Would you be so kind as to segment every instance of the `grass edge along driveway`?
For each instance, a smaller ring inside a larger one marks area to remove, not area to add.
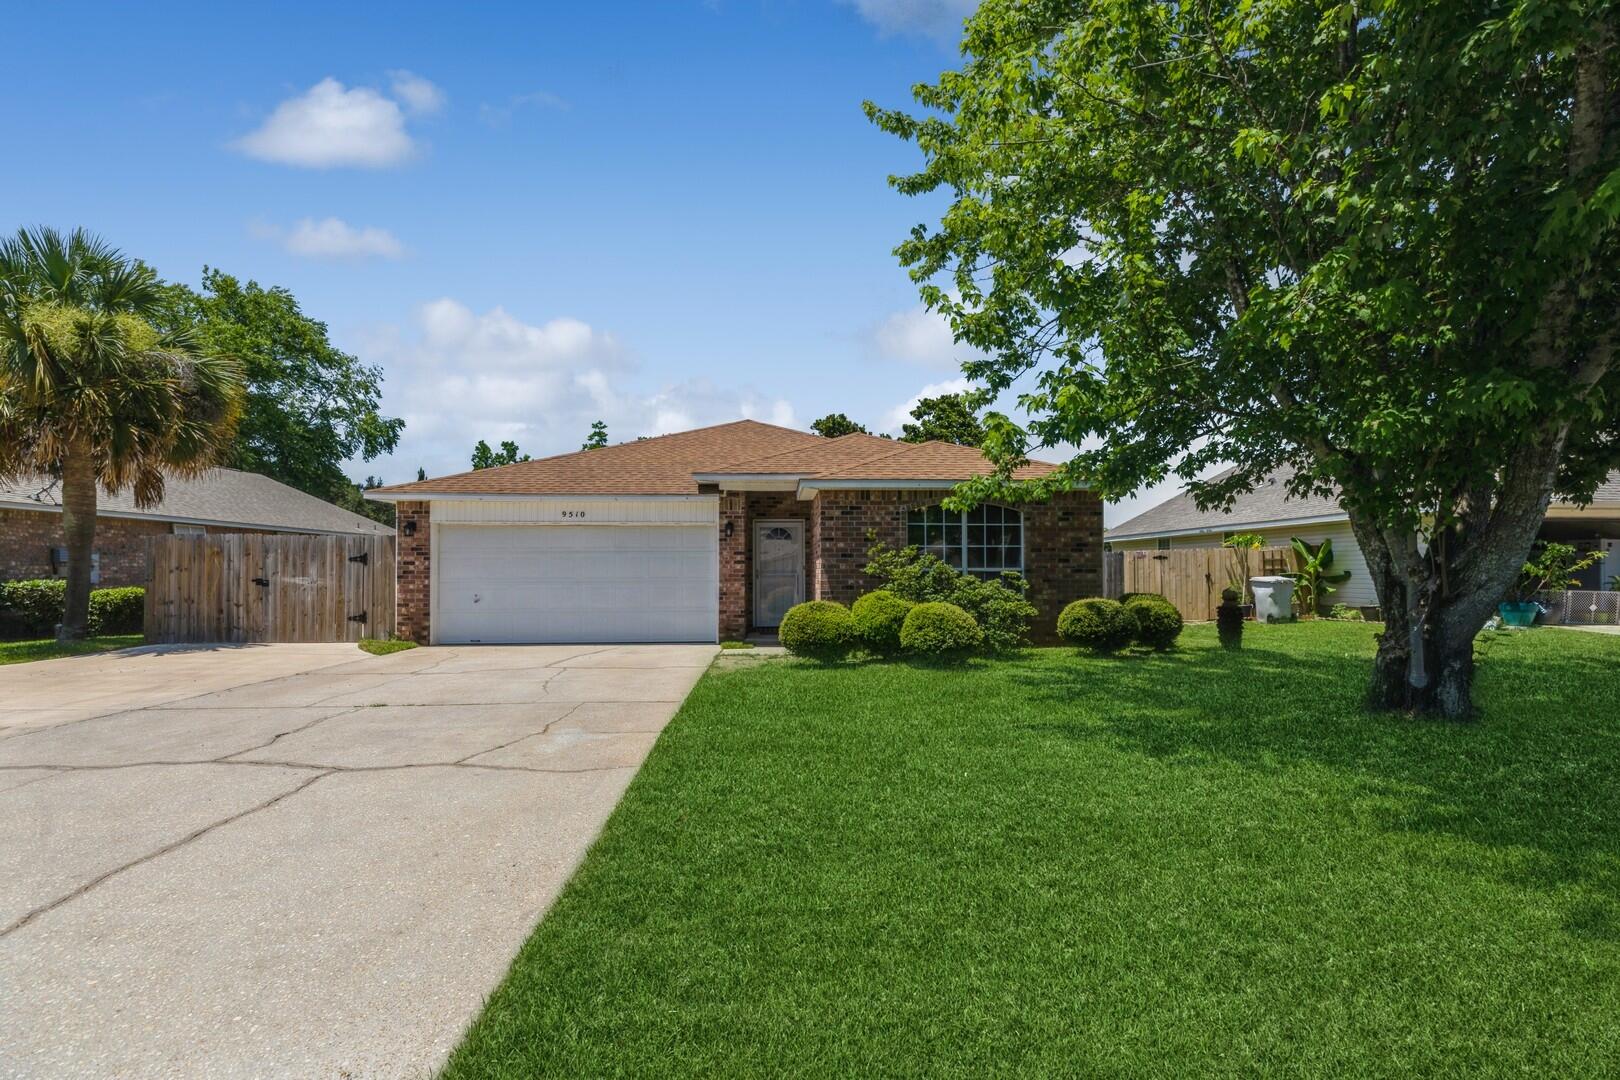
[[[871,662],[823,669],[790,660],[706,674],[660,741],[577,875],[536,930],[445,1071],[448,1077],[669,1074],[1051,1074],[1224,1075],[1603,1074],[1620,1055],[1620,649],[1601,636],[1534,632],[1481,639],[1481,724],[1458,726],[1362,713],[1358,703],[1376,626],[1324,623],[1250,628],[1242,654],[1220,651],[1212,627],[1190,627],[1174,654],[1112,660],[1047,649],[950,672]]]
[[[0,666],[70,656],[83,655],[134,647],[144,644],[144,636],[140,634],[90,637],[80,641],[60,642],[54,639],[47,639],[12,641],[0,641]]]

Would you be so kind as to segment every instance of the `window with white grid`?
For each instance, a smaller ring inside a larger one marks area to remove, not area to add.
[[[964,512],[949,511],[938,505],[909,511],[907,521],[907,542],[935,555],[953,567],[984,577],[992,577],[1004,571],[1022,572],[1024,566],[1022,516],[1018,510],[994,504],[983,504]]]

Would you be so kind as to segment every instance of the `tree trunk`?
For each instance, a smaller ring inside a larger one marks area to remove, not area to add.
[[[75,447],[65,455],[62,464],[62,521],[68,556],[66,591],[63,618],[57,631],[59,641],[81,640],[87,636],[97,501],[97,478],[93,459],[87,451]]]

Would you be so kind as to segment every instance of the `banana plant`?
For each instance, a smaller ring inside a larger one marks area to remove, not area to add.
[[[1301,611],[1308,614],[1315,614],[1326,597],[1337,590],[1337,586],[1350,578],[1350,570],[1333,572],[1333,555],[1331,539],[1326,539],[1315,545],[1296,536],[1289,540],[1299,569],[1285,575],[1294,580]]]

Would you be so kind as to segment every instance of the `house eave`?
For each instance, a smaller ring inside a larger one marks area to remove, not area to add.
[[[282,533],[342,536],[391,535],[394,531],[384,525],[376,530],[323,528],[307,526],[293,526],[241,520],[213,519],[129,510],[112,510],[98,507],[96,517],[101,518],[206,526],[234,529],[246,529]],[[30,512],[62,513],[62,506],[46,503],[0,502],[0,511],[9,509]]]
[[[1176,530],[1156,530],[1126,534],[1106,533],[1103,539],[1107,542],[1128,542],[1192,536],[1213,535],[1247,529],[1252,530],[1287,528],[1348,521],[1348,515],[1342,512],[1338,513],[1276,520],[1224,522],[1217,526],[1201,526]]]
[[[714,501],[717,497],[712,494],[670,494],[578,493],[478,493],[421,491],[403,492],[381,492],[374,490],[363,493],[366,499],[388,503],[409,502],[481,501],[632,501]]]

